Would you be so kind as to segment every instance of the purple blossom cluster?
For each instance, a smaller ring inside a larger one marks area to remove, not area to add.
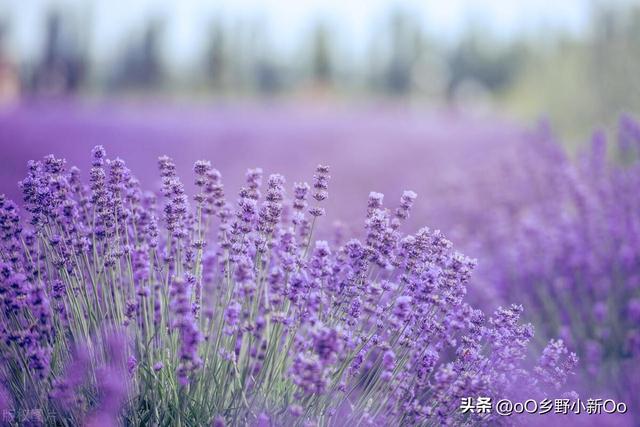
[[[26,215],[22,216],[14,203],[0,197],[0,385],[9,392],[13,406],[47,408],[55,423],[159,425],[168,422],[172,425],[390,425],[450,425],[498,422],[483,415],[458,411],[462,396],[516,397],[526,390],[527,398],[559,394],[578,361],[560,340],[551,340],[538,360],[530,360],[533,326],[521,323],[522,306],[499,307],[490,317],[466,302],[467,287],[476,262],[457,252],[441,232],[424,227],[409,235],[402,231],[417,195],[405,190],[396,206],[386,208],[382,193],[370,193],[362,232],[347,240],[338,234],[330,241],[315,239],[330,184],[330,167],[318,165],[311,185],[297,182],[288,198],[285,177],[275,173],[264,178],[262,169],[249,170],[236,202],[227,201],[220,173],[204,160],[194,164],[196,194],[190,199],[170,157],[159,158],[161,183],[158,193],[144,191],[122,159],[109,159],[103,147],[93,149],[88,184],[83,183],[76,168],[67,169],[64,161],[51,156],[29,164],[28,176],[21,182]]]
[[[576,159],[568,157],[546,125],[541,126],[522,149],[522,157],[513,161],[481,197],[492,202],[492,211],[483,210],[475,219],[487,225],[462,232],[482,256],[478,274],[479,288],[492,291],[490,299],[501,301],[519,300],[527,309],[526,318],[537,326],[539,334],[545,337],[561,337],[566,345],[580,356],[582,362],[578,380],[585,391],[625,401],[636,418],[640,412],[637,396],[640,384],[637,366],[640,361],[640,192],[640,125],[627,116],[621,119],[614,140],[608,140],[604,131],[594,133],[588,150],[579,153]],[[544,353],[542,366],[555,357]],[[510,187],[498,186],[498,182],[508,182]],[[549,370],[545,369],[545,376],[550,380]]]

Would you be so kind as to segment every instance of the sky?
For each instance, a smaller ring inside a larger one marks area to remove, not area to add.
[[[208,35],[207,26],[215,17],[228,26],[242,21],[245,25],[259,25],[263,27],[269,45],[283,52],[294,53],[300,42],[318,20],[328,23],[345,52],[362,52],[370,42],[373,34],[381,27],[389,11],[399,8],[410,11],[429,35],[453,42],[471,25],[494,37],[507,39],[521,33],[536,37],[549,29],[561,30],[571,34],[579,34],[587,30],[590,14],[590,6],[599,2],[626,4],[640,0],[358,0],[83,0],[0,0],[0,18],[9,16],[10,20],[9,43],[10,51],[21,56],[33,56],[39,52],[45,14],[54,5],[61,5],[70,10],[76,21],[91,29],[90,46],[95,55],[106,58],[116,53],[126,38],[139,31],[144,20],[150,17],[165,19],[165,41],[170,56],[179,62],[188,62],[197,56],[202,48],[202,40]]]

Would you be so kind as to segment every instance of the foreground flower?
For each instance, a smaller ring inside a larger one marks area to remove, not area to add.
[[[475,262],[456,252],[441,232],[423,228],[411,236],[400,231],[417,195],[405,191],[396,207],[384,208],[382,194],[371,193],[366,213],[364,235],[337,246],[313,238],[323,214],[330,181],[329,167],[318,165],[312,185],[295,183],[292,201],[286,197],[285,178],[277,174],[267,177],[264,189],[261,169],[250,170],[235,205],[226,200],[220,174],[206,161],[197,162],[194,169],[198,194],[190,202],[170,157],[160,157],[161,195],[143,192],[122,159],[109,160],[102,146],[94,148],[89,187],[82,184],[77,169],[66,170],[64,162],[52,156],[29,164],[29,174],[22,184],[28,218],[20,218],[15,204],[0,198],[1,268],[0,378],[16,409],[46,408],[53,421],[64,422],[193,425],[271,425],[416,424],[487,423],[487,417],[458,411],[461,398],[470,396],[511,397],[525,390],[530,398],[558,392],[577,361],[558,340],[550,343],[537,364],[526,359],[534,329],[519,322],[521,306],[501,307],[489,318],[463,301]],[[112,338],[114,330],[124,328],[127,342]]]

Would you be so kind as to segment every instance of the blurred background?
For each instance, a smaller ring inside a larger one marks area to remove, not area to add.
[[[412,0],[289,1],[277,0],[182,0],[137,0],[125,1],[87,0],[4,0],[0,5],[0,100],[5,107],[25,99],[59,98],[147,100],[228,103],[267,102],[317,104],[397,104],[477,114],[499,113],[503,117],[528,122],[544,115],[561,134],[573,142],[583,139],[595,126],[610,126],[621,111],[635,111],[640,103],[640,93],[634,80],[640,72],[640,3],[632,0],[489,0],[452,0],[444,2]]]

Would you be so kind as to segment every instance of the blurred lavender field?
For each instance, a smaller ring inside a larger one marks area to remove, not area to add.
[[[67,159],[68,163],[83,165],[93,145],[102,144],[112,156],[124,157],[142,184],[155,189],[159,183],[156,172],[158,156],[166,154],[175,159],[179,173],[188,176],[196,159],[207,159],[220,170],[229,193],[235,193],[244,179],[243,170],[259,166],[267,173],[281,171],[291,182],[308,179],[317,163],[331,164],[335,188],[328,202],[328,213],[332,221],[358,217],[365,209],[369,191],[383,192],[388,203],[396,202],[404,188],[418,192],[417,209],[421,216],[411,219],[417,225],[428,224],[451,231],[456,220],[440,212],[449,213],[473,192],[506,164],[525,135],[524,128],[502,120],[483,120],[452,113],[420,112],[386,107],[363,109],[279,106],[245,107],[164,107],[147,104],[117,105],[84,105],[77,103],[29,103],[0,113],[0,145],[4,148],[0,173],[0,192],[16,200],[21,199],[17,182],[25,176],[27,161],[52,153]]]

